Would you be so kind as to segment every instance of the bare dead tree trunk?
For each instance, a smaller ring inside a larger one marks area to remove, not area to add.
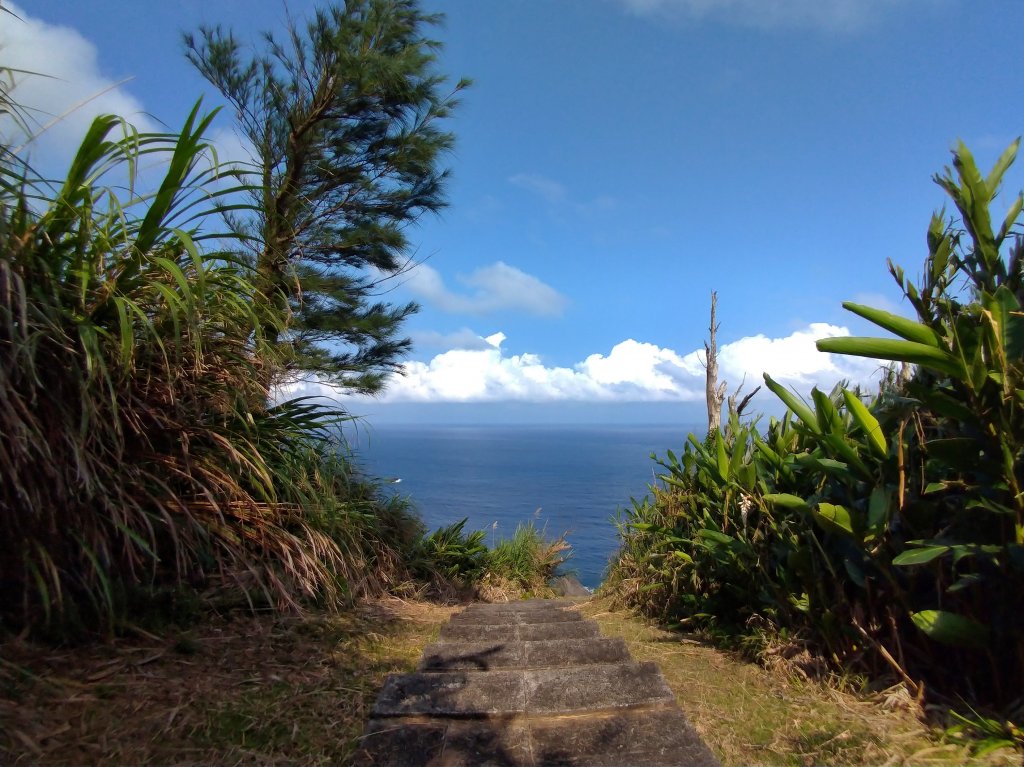
[[[727,386],[726,382],[718,383],[718,353],[716,337],[718,326],[716,319],[717,292],[712,291],[711,298],[710,342],[705,342],[706,360],[706,396],[708,419],[708,434],[719,432],[721,420],[721,410]]]

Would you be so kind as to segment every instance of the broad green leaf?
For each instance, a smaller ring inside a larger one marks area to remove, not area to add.
[[[843,506],[823,502],[818,504],[818,508],[812,510],[813,517],[825,531],[839,533],[851,537],[857,537],[850,512]]]
[[[822,444],[831,450],[833,454],[842,458],[846,465],[852,466],[858,470],[865,478],[870,478],[872,473],[865,463],[856,449],[847,442],[844,437],[834,434],[827,434],[822,437]]]
[[[991,297],[987,296],[983,298],[982,302],[999,348],[992,350],[1005,365],[1008,361],[1017,360],[1024,356],[1024,318],[1020,314],[1020,304],[1014,295],[1005,285],[1001,285]]]
[[[852,392],[844,388],[843,393],[847,408],[855,422],[863,429],[873,452],[879,457],[885,457],[887,453],[887,444],[879,422],[859,398]]]
[[[995,195],[1006,171],[1013,163],[1019,147],[1021,139],[1018,137],[1002,153],[985,179],[985,183],[989,198],[992,199]]]
[[[853,482],[855,478],[847,463],[828,458],[823,458],[813,455],[803,453],[792,456],[792,460],[803,470],[816,470],[837,478],[845,482]]]
[[[739,470],[743,463],[744,455],[746,451],[746,439],[738,436],[733,443],[732,448],[733,452],[730,458],[729,467],[729,478],[735,481]]]
[[[804,509],[808,508],[808,504],[804,499],[792,494],[784,493],[765,494],[763,497],[766,502],[785,508],[798,509]]]
[[[782,460],[778,454],[770,446],[760,439],[755,439],[754,444],[756,448],[772,465],[777,467],[782,464]]]
[[[868,514],[868,525],[871,530],[877,534],[881,532],[887,523],[892,503],[892,493],[885,488],[877,487],[872,490],[869,501]]]
[[[954,196],[975,235],[981,240],[992,240],[991,220],[989,216],[988,205],[994,195],[994,191],[982,177],[972,154],[963,141],[958,141],[954,154],[954,166],[958,173],[961,184],[958,195]],[[994,179],[997,183],[1001,173],[997,173],[999,167],[998,163],[993,170]],[[962,206],[962,201],[968,202],[967,209]]]
[[[721,433],[716,433],[715,438],[717,465],[717,469],[720,477],[724,482],[728,482],[730,478],[729,471],[729,458],[726,449],[725,443]]]
[[[916,385],[912,380],[908,385],[908,393],[937,414],[963,422],[970,422],[976,418],[976,414],[961,401],[946,392],[929,387]]]
[[[763,377],[768,388],[779,397],[790,410],[809,428],[814,432],[821,434],[815,415],[806,404],[795,395],[780,384],[771,378],[769,374],[764,373]]]
[[[897,361],[903,361],[927,367],[961,379],[964,374],[963,366],[956,358],[944,351],[925,344],[902,340],[864,337],[834,337],[820,340],[816,342],[817,349],[822,352]]]
[[[882,310],[850,302],[843,302],[843,307],[906,340],[938,348],[943,347],[943,338],[928,326],[914,320]]]
[[[735,538],[716,530],[706,529],[702,529],[698,531],[699,536],[706,540],[725,545],[730,545],[736,542]]]
[[[840,435],[845,431],[841,416],[828,396],[816,387],[812,389],[812,399],[815,405],[815,414],[818,425],[822,433]]]
[[[753,491],[757,480],[757,473],[755,463],[747,463],[740,466],[736,472],[736,478],[739,483],[748,493]]]
[[[980,647],[987,643],[989,635],[988,628],[983,624],[975,620],[953,612],[938,610],[927,610],[911,613],[911,618],[917,628],[930,638],[941,643],[957,646]]]
[[[949,546],[940,545],[938,546],[927,546],[919,548],[908,549],[897,556],[892,560],[892,564],[899,566],[909,566],[923,564],[931,561],[945,554],[951,550]]]
[[[952,239],[946,231],[943,217],[936,214],[933,218],[929,229],[928,238],[931,267],[931,277],[933,282],[937,282],[946,269],[949,263],[949,258],[952,252]],[[920,339],[907,339],[911,340],[922,340]]]
[[[1003,241],[1017,220],[1024,206],[1024,194],[1018,194],[1007,213],[1003,223],[997,236],[999,242]]]
[[[946,593],[956,593],[972,587],[984,582],[984,578],[979,574],[974,573],[970,573],[961,577],[946,589]]]

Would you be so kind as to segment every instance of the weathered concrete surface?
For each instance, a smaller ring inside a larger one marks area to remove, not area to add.
[[[533,600],[519,603],[470,606],[443,628],[439,642],[426,648],[417,673],[389,676],[376,702],[354,763],[360,767],[375,765],[394,767],[538,767],[545,765],[608,767],[714,767],[717,761],[686,720],[655,664],[633,662],[622,639],[601,638],[595,622],[583,620],[570,600]]]
[[[448,623],[441,629],[440,639],[444,641],[508,641],[534,641],[598,637],[599,631],[596,624],[589,621],[576,621],[569,620],[529,623]]]
[[[598,663],[613,663],[630,659],[623,639],[598,637],[600,638],[550,640],[544,641],[450,642],[431,645],[426,648],[418,671],[473,670],[483,671],[501,668],[536,668],[583,665]]]

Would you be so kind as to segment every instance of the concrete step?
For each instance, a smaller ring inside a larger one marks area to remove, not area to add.
[[[579,639],[599,636],[599,630],[596,624],[590,621],[569,621],[530,623],[449,623],[442,627],[439,636],[442,641],[484,642],[489,641],[538,641],[558,639]]]
[[[535,668],[582,665],[628,661],[630,657],[624,641],[619,638],[590,638],[582,639],[560,639],[543,641],[444,642],[428,646],[419,667],[419,671],[472,670],[484,671],[501,668]]]
[[[673,705],[674,697],[655,664],[630,661],[563,668],[514,670],[418,672],[388,677],[371,713],[376,718],[421,715],[448,717],[479,718],[527,714],[553,714],[596,711],[656,704]]]
[[[375,704],[354,765],[389,767],[535,767],[560,765],[570,767],[717,767],[718,762],[686,721],[656,664],[633,662],[622,639],[601,638],[596,622],[582,619],[570,600],[534,600],[511,604],[470,606],[442,628],[438,642],[426,648],[417,673],[388,676]]]
[[[470,608],[453,616],[450,620],[452,624],[471,624],[475,625],[492,624],[508,625],[513,624],[520,625],[538,623],[569,622],[581,622],[585,619],[576,610],[562,609],[534,609],[526,611],[509,611],[477,610]]]
[[[561,765],[576,767],[716,767],[718,763],[676,707],[536,719],[407,721],[391,719],[371,720],[355,762],[357,766],[384,765],[391,767],[498,767],[535,767]]]
[[[673,705],[664,708],[620,711],[581,717],[575,716],[531,720],[529,726],[532,765],[552,765],[583,767],[720,767],[717,760],[693,729],[679,708]],[[462,763],[472,764],[471,759]]]

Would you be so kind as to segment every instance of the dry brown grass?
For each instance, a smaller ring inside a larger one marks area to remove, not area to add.
[[[610,599],[595,599],[581,607],[584,614],[597,620],[606,635],[624,637],[634,658],[657,662],[688,718],[726,767],[733,765],[866,765],[952,767],[956,765],[1020,765],[1020,755],[1007,748],[982,760],[972,760],[963,745],[942,742],[937,731],[929,728],[917,718],[912,700],[895,689],[872,696],[856,695],[776,668],[771,671],[727,654],[687,635],[662,630],[629,613],[613,609]]]
[[[0,764],[337,764],[346,762],[364,725],[369,707],[388,673],[412,670],[425,644],[433,639],[454,608],[390,599],[366,603],[345,615],[292,618],[271,615],[220,618],[187,631],[170,632],[164,637],[144,635],[103,644],[56,650],[14,641],[0,645]]]

